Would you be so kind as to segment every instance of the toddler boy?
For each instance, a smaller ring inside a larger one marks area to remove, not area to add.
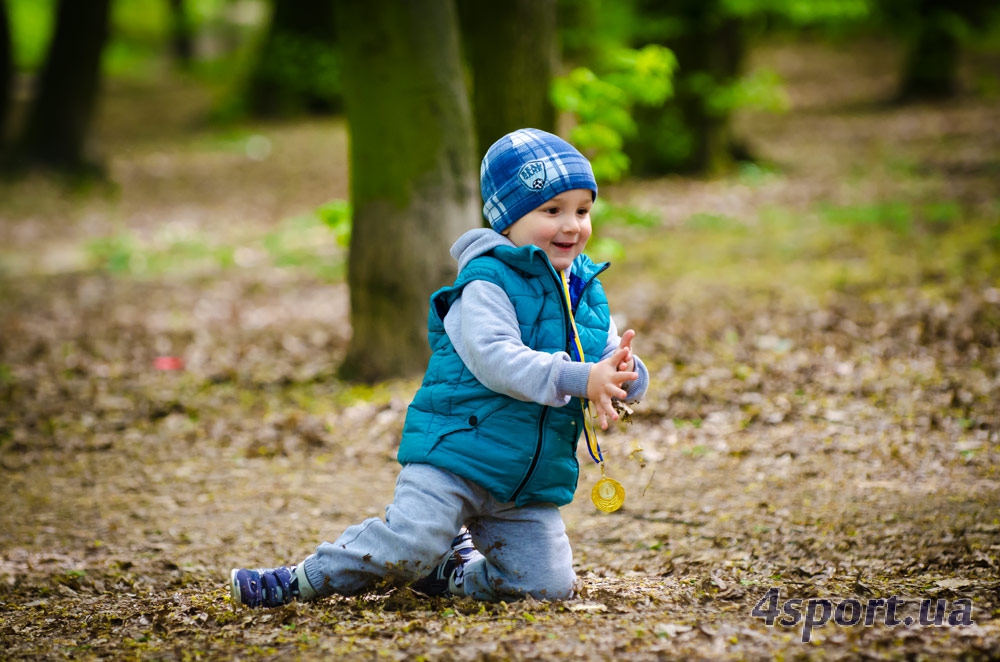
[[[492,227],[465,232],[450,250],[460,269],[455,283],[432,294],[428,325],[432,353],[424,379],[408,410],[397,457],[402,466],[384,521],[375,517],[348,528],[336,541],[319,544],[317,551],[295,566],[256,570],[233,569],[230,580],[233,601],[250,606],[276,607],[293,599],[309,600],[334,594],[355,595],[384,583],[409,584],[423,593],[462,595],[488,601],[534,598],[556,600],[572,597],[575,581],[570,544],[558,508],[572,501],[578,478],[577,443],[585,426],[581,398],[593,403],[601,428],[617,417],[612,400],[636,401],[646,392],[648,371],[632,351],[633,330],[618,336],[598,275],[609,265],[593,263],[583,252],[592,230],[590,212],[598,190],[589,161],[565,140],[538,129],[522,129],[502,137],[487,152],[480,167],[484,214]]]

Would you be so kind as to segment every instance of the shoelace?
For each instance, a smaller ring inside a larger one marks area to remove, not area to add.
[[[460,562],[455,568],[452,574],[451,583],[456,587],[462,587],[464,580],[464,570],[466,563]]]

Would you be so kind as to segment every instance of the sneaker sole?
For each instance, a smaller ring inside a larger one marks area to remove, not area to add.
[[[243,604],[241,597],[241,593],[237,579],[238,569],[232,569],[230,575],[230,590],[231,596],[234,606],[242,606]]]

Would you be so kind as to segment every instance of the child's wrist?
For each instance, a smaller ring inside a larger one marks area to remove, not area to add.
[[[565,362],[556,379],[556,386],[557,392],[573,397],[588,397],[588,387],[591,371],[593,364],[589,363],[569,362]]]

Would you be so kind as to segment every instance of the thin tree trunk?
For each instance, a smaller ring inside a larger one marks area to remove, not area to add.
[[[171,12],[171,48],[175,59],[181,68],[188,69],[191,65],[193,58],[193,51],[192,28],[185,4],[185,0],[169,0]]]
[[[900,101],[946,99],[954,96],[958,90],[958,73],[960,49],[959,41],[940,12],[935,12],[927,16],[920,16],[916,36],[909,44],[899,95]]]
[[[747,50],[741,21],[734,18],[719,18],[722,11],[717,2],[690,0],[674,5],[647,0],[639,19],[648,18],[655,24],[669,19],[683,26],[678,33],[648,40],[671,48],[680,66],[675,78],[675,96],[661,108],[638,107],[634,114],[639,129],[637,138],[627,142],[626,151],[632,160],[632,172],[641,175],[656,175],[674,172],[713,174],[727,170],[733,163],[734,153],[741,149],[733,143],[729,109],[714,107],[709,98],[714,87],[732,84],[740,74]]]
[[[555,112],[548,95],[556,58],[557,0],[459,0],[459,12],[464,46],[472,74],[472,101],[477,141],[477,153],[482,153],[499,138],[516,129],[530,127],[554,131]]]
[[[28,116],[25,130],[19,148],[19,155],[30,164],[66,170],[80,169],[86,166],[85,143],[95,109],[99,90],[101,55],[108,37],[110,0],[59,0],[54,34]]]
[[[409,0],[405,2],[373,3],[366,0],[342,0],[336,4],[341,37],[344,88],[350,140],[351,193],[353,209],[352,233],[348,269],[353,335],[340,373],[347,379],[369,382],[424,370],[429,353],[426,324],[430,293],[453,279],[456,266],[447,249],[462,232],[481,223],[470,111],[460,63],[457,22],[453,3],[447,0]]]
[[[14,69],[10,27],[6,5],[6,0],[0,0],[0,149],[5,142],[7,120],[10,115],[13,98],[13,91]]]
[[[557,17],[559,42],[557,50],[561,59],[561,64],[571,69],[580,66],[593,67],[600,49],[594,37],[602,28],[600,20],[600,0],[557,0]]]
[[[251,115],[261,117],[292,116],[304,113],[330,113],[339,111],[342,106],[339,57],[336,46],[337,34],[333,0],[273,0],[273,10],[267,33],[246,91],[247,108]]]

